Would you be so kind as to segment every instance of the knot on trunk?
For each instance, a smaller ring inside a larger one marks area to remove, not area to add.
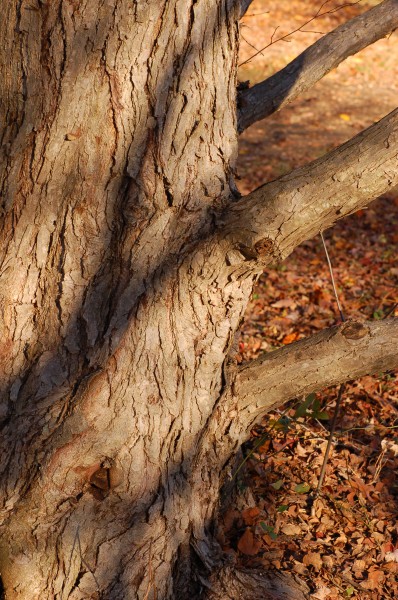
[[[369,328],[363,324],[355,321],[351,321],[343,325],[340,331],[343,336],[348,339],[353,340],[358,340],[364,338],[369,332]]]
[[[273,241],[269,238],[263,238],[256,243],[254,247],[258,255],[261,256],[274,254],[275,245]]]
[[[100,466],[89,478],[90,490],[91,494],[98,500],[103,500],[110,491],[121,483],[122,479],[121,472],[115,466],[110,459],[105,459]]]
[[[256,242],[253,246],[248,246],[244,244],[239,243],[237,247],[240,253],[248,260],[256,260],[268,257],[277,257],[278,253],[274,241],[269,238],[265,237]]]

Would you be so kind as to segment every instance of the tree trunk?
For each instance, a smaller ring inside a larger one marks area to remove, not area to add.
[[[0,236],[1,310],[0,362],[2,373],[0,416],[1,513],[0,570],[7,600],[104,598],[108,599],[226,597],[231,568],[223,566],[218,582],[211,573],[223,563],[213,532],[220,490],[237,449],[247,436],[253,416],[241,411],[233,385],[236,371],[230,351],[254,282],[263,267],[264,244],[258,254],[233,236],[239,195],[232,181],[237,151],[236,70],[239,18],[242,8],[237,0],[92,1],[85,4],[74,0],[6,0],[0,30],[3,47],[0,62],[2,85],[0,130],[3,146],[1,161],[2,219]],[[246,573],[239,573],[231,590],[249,589]],[[223,231],[226,207],[231,208],[232,219]]]
[[[238,7],[231,1],[91,2],[84,7],[77,1],[7,3],[2,35],[7,44],[1,67],[4,81],[2,134],[5,151],[2,173],[3,221],[1,233],[2,307],[1,359],[3,370],[1,460],[2,519],[1,572],[8,599],[83,598],[99,589],[106,598],[174,597],[184,597],[175,587],[191,579],[190,543],[209,566],[213,559],[206,538],[218,498],[221,465],[217,454],[198,457],[208,421],[225,387],[225,358],[250,294],[253,273],[230,282],[223,249],[213,238],[214,209],[236,195],[232,177],[237,148],[235,108]],[[225,439],[224,456],[230,456],[240,441]],[[175,576],[177,566],[187,580]]]

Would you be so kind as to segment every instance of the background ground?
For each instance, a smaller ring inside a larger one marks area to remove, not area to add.
[[[242,564],[258,565],[297,573],[309,585],[314,599],[324,600],[346,598],[381,600],[398,598],[398,388],[396,374],[389,373],[350,382],[344,395],[336,437],[320,499],[313,501],[311,494],[317,484],[337,392],[331,388],[309,400],[307,409],[300,398],[265,419],[246,448],[246,462],[236,475],[242,492],[238,505],[224,516],[220,529],[220,540],[232,559]],[[398,96],[398,37],[396,33],[347,60],[304,95],[279,113],[253,126],[242,135],[239,167],[242,194],[321,155],[345,141],[395,108]],[[322,244],[319,238],[304,244],[283,264],[267,270],[261,278],[248,309],[242,333],[238,360],[242,362],[338,322],[338,314]],[[398,316],[397,302],[398,266],[396,249],[398,240],[398,194],[373,202],[370,207],[340,222],[325,234],[346,318],[380,319],[391,313]],[[273,37],[278,37],[298,28],[316,14],[322,3],[314,0],[255,0],[243,20],[241,62],[245,61]],[[290,42],[278,42],[241,67],[239,80],[254,83],[281,68],[320,36],[333,28],[378,2],[362,2],[342,8],[311,22],[289,38]],[[332,11],[340,5],[333,0],[323,6],[321,12]]]

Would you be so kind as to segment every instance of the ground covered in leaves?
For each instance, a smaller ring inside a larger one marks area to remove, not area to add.
[[[266,417],[244,450],[244,457],[236,477],[241,493],[236,506],[225,513],[220,524],[220,540],[225,551],[239,564],[286,570],[305,580],[314,599],[323,600],[346,598],[380,600],[398,598],[398,385],[395,373],[385,373],[348,383],[344,396],[321,496],[314,498],[337,396],[335,388],[307,398],[299,398]],[[294,103],[269,119],[252,127],[242,136],[240,166],[241,189],[244,193],[326,152],[395,108],[398,89],[397,33],[347,61]],[[322,242],[319,237],[302,245],[281,265],[268,269],[260,279],[251,301],[241,335],[239,361],[243,362],[337,323],[339,318]],[[398,266],[397,259],[398,225],[398,194],[375,201],[371,206],[340,222],[324,234],[346,318],[381,319],[398,313]],[[322,3],[312,1],[277,2],[273,0],[255,0],[243,22],[242,62],[268,43],[276,26],[278,35],[294,30],[317,12]],[[320,36],[301,31],[291,36],[291,43],[279,42],[242,67],[240,80],[259,80],[280,68]],[[305,26],[306,30],[327,32],[375,3],[362,2],[331,13]],[[331,1],[321,11],[335,9],[339,3]]]

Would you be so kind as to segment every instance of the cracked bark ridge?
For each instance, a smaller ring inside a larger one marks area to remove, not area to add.
[[[266,117],[282,108],[308,89],[330,71],[335,68],[345,59],[394,31],[398,26],[398,0],[385,0],[373,8],[347,22],[321,38],[285,67],[267,79],[247,89],[240,91],[238,95],[238,128],[241,132],[257,121]]]
[[[205,594],[205,600],[235,600],[239,598],[249,598],[252,600],[309,600],[310,596],[310,591],[307,585],[299,579],[289,575],[275,572],[270,573],[260,570],[254,569],[240,570],[230,567],[226,567],[218,573],[212,580],[209,592]]]

